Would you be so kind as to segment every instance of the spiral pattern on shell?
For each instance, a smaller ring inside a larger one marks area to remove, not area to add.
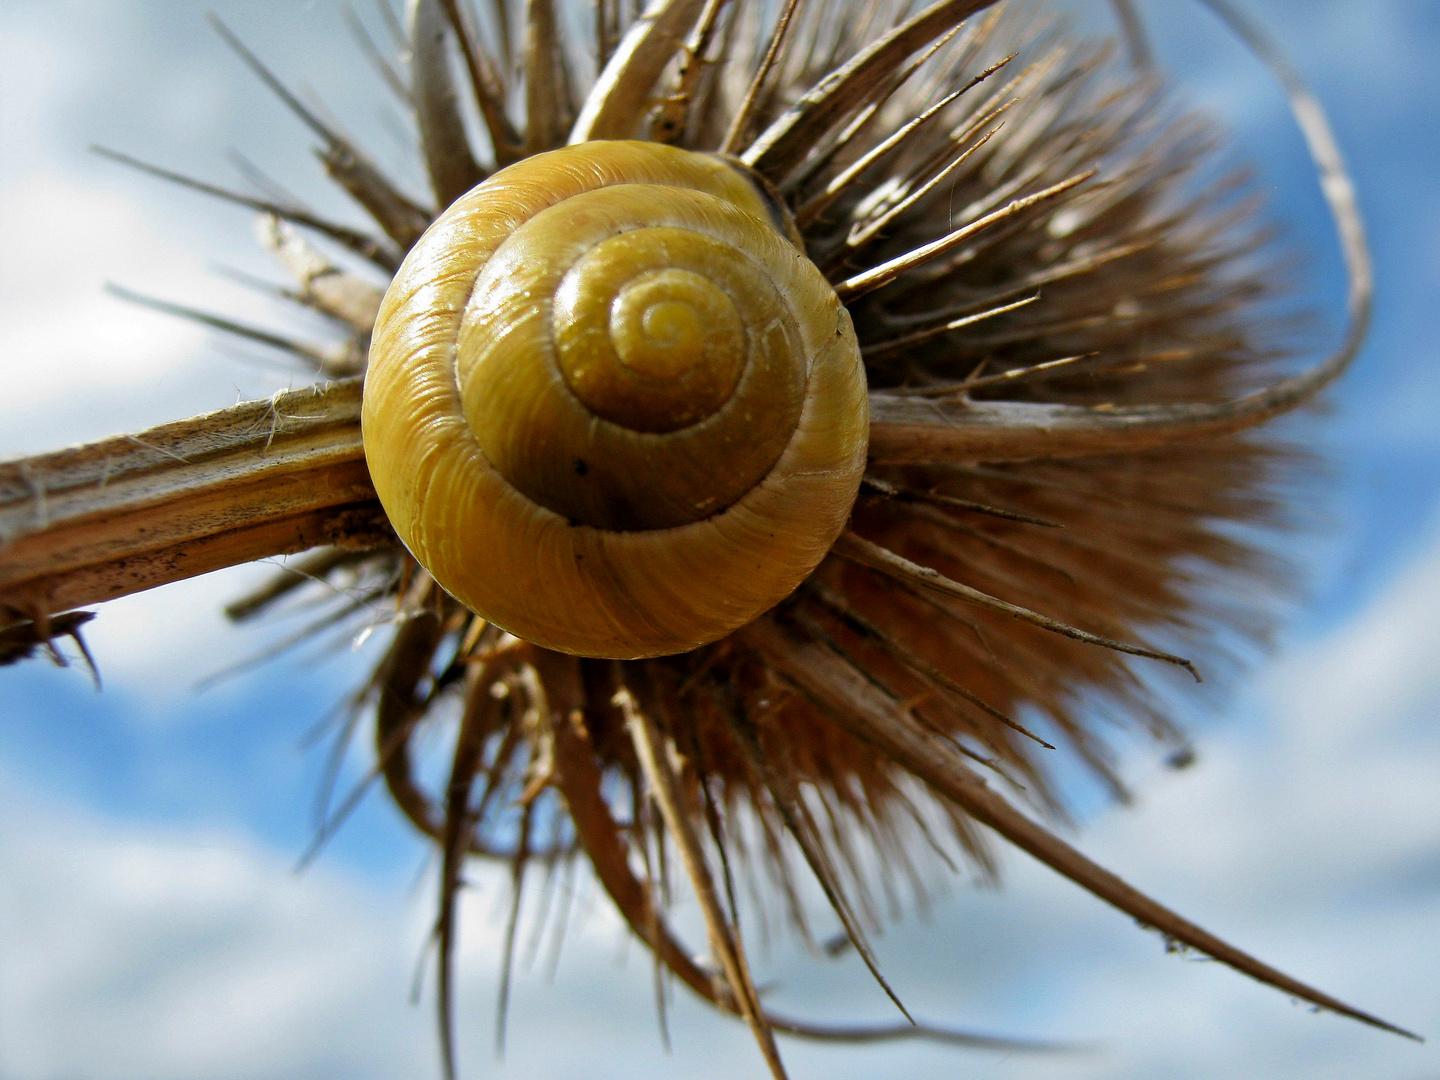
[[[720,638],[783,599],[818,565],[847,520],[864,468],[868,423],[865,376],[849,315],[817,268],[805,256],[785,214],[738,165],[717,157],[643,142],[601,142],[544,153],[503,170],[451,205],[414,247],[387,292],[374,332],[362,420],[367,458],[377,492],[400,537],[442,586],[475,611],[518,636],[546,647],[582,655],[631,658],[680,652]]]

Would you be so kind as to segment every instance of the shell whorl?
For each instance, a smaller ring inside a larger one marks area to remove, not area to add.
[[[537,155],[499,173],[455,202],[416,244],[386,294],[374,333],[361,422],[372,479],[393,525],[414,555],[448,591],[492,622],[534,643],[583,656],[634,657],[681,652],[721,637],[782,600],[819,563],[847,520],[864,466],[868,423],[865,377],[849,315],[765,195],[738,167],[718,158],[651,143],[601,141]]]

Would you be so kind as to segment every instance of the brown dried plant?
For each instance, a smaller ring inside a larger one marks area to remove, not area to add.
[[[26,656],[89,618],[75,608],[245,560],[314,549],[228,613],[245,621],[300,590],[342,586],[315,634],[378,616],[393,629],[382,659],[353,700],[343,739],[371,723],[374,779],[440,853],[439,1013],[449,1073],[456,904],[467,859],[496,859],[510,867],[517,911],[529,874],[582,860],[667,975],[749,1025],[774,1076],[785,1075],[774,1033],[857,1041],[920,1036],[983,1044],[988,1040],[913,1022],[856,1029],[808,1023],[768,1011],[751,977],[737,910],[746,879],[808,936],[802,875],[813,875],[852,945],[889,994],[868,943],[894,876],[921,894],[953,850],[992,876],[994,832],[1163,935],[1317,1006],[1397,1030],[1244,954],[1133,889],[1040,824],[1066,815],[1052,760],[1073,757],[1120,796],[1107,722],[1184,745],[1156,698],[1156,678],[1227,666],[1224,643],[1263,640],[1289,576],[1274,550],[1299,456],[1260,425],[1314,398],[1352,358],[1368,317],[1369,267],[1349,188],[1320,110],[1256,30],[1225,5],[1213,5],[1285,80],[1336,215],[1352,280],[1349,332],[1325,362],[1287,377],[1291,335],[1273,286],[1282,263],[1242,178],[1220,170],[1215,127],[1175,105],[1146,61],[1129,4],[1119,4],[1132,52],[1082,41],[1034,8],[1008,12],[979,0],[848,0],[769,7],[754,0],[596,0],[586,18],[549,0],[488,0],[480,13],[452,0],[417,0],[396,36],[401,66],[371,50],[387,83],[414,117],[434,202],[408,197],[219,25],[238,53],[320,139],[325,170],[370,214],[377,232],[350,230],[286,202],[228,191],[131,160],[142,169],[260,211],[264,241],[296,279],[289,298],[346,328],[344,344],[324,348],[146,300],[287,351],[325,380],[307,390],[0,467],[0,664]],[[780,606],[722,641],[682,655],[643,661],[594,660],[545,651],[490,626],[446,595],[394,540],[368,481],[357,425],[363,368],[379,294],[349,259],[391,272],[437,211],[499,167],[566,142],[634,136],[734,154],[774,185],[854,319],[871,386],[871,462],[851,526],[811,578]],[[710,960],[698,961],[667,923],[668,878],[677,859],[706,919]],[[449,750],[448,778],[432,790],[416,771],[417,745],[439,733]]]

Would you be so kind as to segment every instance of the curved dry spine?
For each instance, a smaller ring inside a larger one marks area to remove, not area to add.
[[[459,96],[448,60],[448,48],[454,32],[440,0],[417,0],[410,8],[409,37],[411,52],[411,79],[415,118],[428,173],[438,205],[445,207],[485,178],[487,172],[475,159],[468,140]]]
[[[317,572],[364,581],[397,629],[361,701],[375,708],[375,780],[443,854],[440,1020],[449,1063],[454,895],[465,853],[504,859],[519,890],[530,867],[584,858],[631,928],[675,979],[752,1026],[773,1075],[784,1074],[773,1032],[824,1038],[945,1037],[931,1028],[844,1029],[788,1022],[759,1005],[732,900],[747,878],[808,936],[809,922],[794,876],[800,863],[815,875],[862,959],[892,875],[922,898],[947,849],[994,873],[985,825],[1163,934],[1326,1009],[1399,1030],[1283,975],[1153,902],[1079,855],[1015,807],[1064,818],[1046,754],[1072,754],[1123,798],[1099,715],[1109,712],[1165,741],[1180,739],[1151,694],[1163,661],[1224,674],[1237,641],[1262,642],[1288,585],[1286,565],[1257,536],[1289,525],[1286,500],[1305,462],[1260,425],[1313,399],[1352,359],[1369,314],[1369,265],[1352,193],[1322,113],[1260,35],[1219,0],[1208,0],[1285,80],[1339,226],[1351,283],[1350,325],[1339,350],[1293,375],[1267,240],[1252,207],[1217,169],[1214,132],[1167,101],[1150,72],[1131,73],[1051,21],[973,1],[784,6],[772,27],[760,3],[655,0],[630,24],[622,3],[598,3],[591,45],[601,63],[587,94],[552,4],[496,1],[482,29],[452,0],[414,0],[409,75],[423,155],[437,198],[450,203],[469,182],[566,142],[663,138],[687,152],[726,149],[755,171],[797,219],[804,251],[846,303],[869,380],[869,462],[847,533],[791,596],[733,633],[679,655],[619,661],[552,653],[471,615],[403,551],[316,561]],[[209,421],[218,436],[189,474],[156,455],[120,457],[121,491],[102,496],[113,446],[0,468],[0,526],[28,534],[0,558],[0,632],[45,638],[44,616],[124,591],[114,560],[135,551],[141,588],[164,581],[164,551],[109,533],[93,506],[106,499],[143,517],[151,492],[176,546],[207,540],[184,511],[190,500],[244,495],[228,552],[238,559],[298,547],[288,529],[255,517],[266,476],[312,477],[286,512],[306,524],[299,539],[367,544],[376,536],[342,525],[369,489],[330,490],[359,461],[353,381],[324,395],[346,413],[337,426],[309,419],[256,446],[253,410]],[[377,219],[372,262],[416,241],[417,212],[346,140],[306,111],[241,47],[241,54],[326,141],[325,166]],[[703,968],[666,928],[664,851],[679,852],[703,903],[715,962]],[[447,786],[429,791],[417,778],[413,752],[460,701]],[[361,239],[259,200],[251,204],[361,251]],[[308,260],[298,259],[301,301],[322,311],[335,300],[307,289]],[[463,115],[481,116],[490,152],[467,144]],[[287,581],[242,605],[247,617],[291,591]],[[72,540],[60,562],[38,554],[60,535]]]

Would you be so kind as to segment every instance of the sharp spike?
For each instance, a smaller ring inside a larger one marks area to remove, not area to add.
[[[741,156],[746,163],[775,182],[784,178],[828,131],[866,103],[886,82],[889,74],[920,48],[948,33],[974,13],[988,7],[993,0],[939,0],[859,53],[853,59],[827,76],[755,140]]]
[[[571,145],[595,139],[621,139],[634,137],[641,121],[648,112],[651,96],[662,73],[683,45],[704,8],[705,0],[652,0],[644,12],[628,29],[589,93],[570,133],[569,141]]]
[[[440,0],[461,49],[477,104],[491,141],[496,167],[501,168],[521,159],[523,141],[505,111],[506,95],[504,81],[490,57],[480,44],[474,30],[457,0]]]
[[[342,15],[355,40],[383,81],[401,103],[407,105],[414,105],[410,93],[399,74],[381,50],[351,5],[347,3],[341,7]]]
[[[651,126],[650,138],[655,141],[674,143],[685,134],[695,101],[696,90],[707,65],[706,55],[710,48],[719,16],[730,0],[707,0],[696,27],[680,52],[680,64],[674,88],[660,103]]]
[[[415,115],[428,174],[439,206],[444,207],[485,179],[487,173],[475,158],[470,146],[450,67],[447,40],[453,30],[439,0],[417,0],[410,13],[411,64],[410,68]]]
[[[764,55],[750,80],[743,98],[734,115],[719,149],[723,154],[734,154],[747,134],[759,102],[760,94],[777,62],[791,26],[799,0],[786,0],[777,19]]]
[[[1201,677],[1191,661],[1175,655],[1128,644],[1090,633],[1017,605],[1009,603],[947,578],[931,568],[921,566],[848,530],[841,535],[832,549],[833,553],[882,573],[954,598],[998,611],[1009,616],[1072,639],[1130,654],[1163,661],[1184,668],[1200,683]]]
[[[446,1080],[455,1080],[454,999],[454,957],[457,934],[459,892],[464,885],[462,878],[463,862],[469,847],[469,835],[476,820],[470,806],[472,786],[483,765],[484,736],[488,733],[489,711],[499,704],[492,699],[478,708],[467,709],[457,739],[447,788],[443,829],[440,904],[436,927],[439,966],[437,1012],[442,1054],[442,1064]]]
[[[892,638],[862,616],[841,595],[814,581],[810,587],[813,594],[821,603],[867,639],[875,643],[895,659],[926,680],[960,697],[1002,724],[1049,750],[1056,750],[1055,746],[1035,734],[914,653],[900,648]]]
[[[106,291],[121,300],[195,322],[287,352],[323,371],[333,368],[338,359],[304,343],[269,331],[243,324],[227,318],[132,291],[112,283],[107,283]]]
[[[637,709],[628,692],[623,689],[616,696],[616,703],[621,707],[648,786],[677,845],[688,876],[700,902],[716,959],[721,965],[740,1011],[749,1025],[774,1080],[786,1080],[787,1075],[774,1040],[774,1033],[760,1004],[740,941],[722,912],[699,840],[694,834],[669,754],[673,744],[660,736],[647,716]]]
[[[168,170],[101,146],[92,146],[91,150],[101,156],[162,179],[315,230],[332,239],[393,274],[398,269],[401,257],[393,248],[372,236],[314,216],[305,211],[268,200],[257,199]]]
[[[902,512],[941,528],[971,537],[993,548],[1004,551],[1064,579],[1072,587],[1078,585],[1075,576],[1065,567],[990,533],[965,524],[936,506],[923,501],[904,501]],[[1032,586],[1036,583],[1029,581]]]
[[[1005,206],[965,225],[939,239],[843,281],[835,286],[836,294],[847,304],[870,292],[889,284],[902,274],[950,251],[984,230],[1014,217],[1064,193],[1093,177],[1097,171],[1092,169],[1076,175],[1031,195],[1016,199]]]
[[[1295,980],[1237,949],[1139,892],[1015,809],[971,770],[961,755],[946,742],[910,721],[853,669],[817,643],[801,643],[787,637],[770,619],[759,619],[741,631],[742,636],[800,690],[855,735],[922,779],[935,791],[1042,862],[1138,921],[1247,975],[1318,1006],[1414,1040],[1415,1035]]]
[[[404,815],[424,834],[438,839],[442,834],[442,820],[439,811],[415,782],[408,741],[425,714],[415,702],[415,689],[431,662],[442,638],[440,621],[430,611],[422,611],[401,624],[374,675],[372,683],[377,697],[374,739],[376,767],[380,770],[391,798]]]
[[[978,75],[967,84],[947,94],[897,130],[839,173],[819,192],[803,204],[795,213],[796,225],[802,229],[817,218],[822,212],[866,171],[885,157],[905,145],[917,131],[963,94],[1013,59],[1016,54],[1012,54]]]
[[[369,557],[372,553],[355,551],[338,547],[322,547],[309,552],[285,565],[263,585],[224,607],[224,614],[233,622],[240,623],[247,621],[264,612],[274,603],[303,585],[326,579],[331,571]]]
[[[529,855],[528,848],[534,806],[526,804],[522,809],[516,855],[511,861],[511,902],[507,916],[502,950],[500,986],[497,995],[495,1040],[497,1057],[503,1059],[505,1046],[508,1010],[513,971],[514,949],[523,896],[524,877]]]
[[[1008,313],[1035,302],[1040,298],[1038,293],[1017,301],[965,315],[945,323],[896,338],[869,345],[862,345],[862,352],[867,361],[872,362],[905,350],[939,336],[993,317]],[[911,389],[900,388],[889,391],[893,396],[931,396],[937,392],[934,387],[920,387]],[[952,388],[948,387],[944,392],[953,392]]]
[[[787,829],[800,847],[805,859],[841,924],[847,937],[873,977],[908,1022],[915,1023],[913,1018],[883,975],[858,919],[843,890],[838,874],[826,851],[817,827],[792,776],[782,766],[777,767],[761,747],[758,731],[744,714],[732,718],[731,725],[749,759],[752,768],[770,793]]]
[[[581,843],[601,884],[636,936],[649,943],[669,969],[699,997],[735,1014],[738,1006],[730,996],[717,993],[717,981],[691,959],[691,952],[673,938],[651,904],[647,888],[633,874],[618,824],[614,820],[600,791],[601,777],[580,707],[584,697],[573,689],[555,693],[557,677],[571,683],[579,677],[559,674],[574,658],[534,649],[535,661],[545,668],[546,685],[552,689],[552,699],[562,702],[555,729],[556,785],[565,800]],[[1003,1050],[1046,1052],[1074,1052],[1089,1048],[1075,1044],[998,1037],[928,1024],[833,1025],[817,1024],[768,1012],[765,1017],[772,1030],[820,1042],[873,1043],[916,1038],[958,1045]],[[564,709],[574,706],[567,721]]]
[[[1007,520],[1051,528],[1064,528],[1060,523],[984,503],[959,498],[931,491],[900,486],[867,474],[862,481],[863,486],[886,497],[907,501],[918,501],[931,503],[944,507],[972,511]]]
[[[571,90],[553,0],[527,0],[525,10],[525,28],[523,52],[526,110],[526,125],[524,154],[528,156],[563,145],[573,118],[570,109]]]
[[[384,231],[404,249],[408,249],[429,224],[429,214],[404,196],[385,178],[357,147],[303,104],[213,12],[209,17],[213,27],[240,58],[293,113],[327,144],[319,154],[328,173],[350,193],[374,218]]]
[[[1066,373],[1077,364],[1093,359],[1099,354],[1093,353],[1086,353],[1008,370],[987,376],[980,376],[968,381],[964,387],[967,393],[976,389],[998,385],[1015,385],[1042,376],[1047,376],[1062,370]]]
[[[288,109],[326,143],[332,145],[338,140],[338,135],[291,91],[229,28],[213,11],[207,16],[213,28],[231,49],[285,105]]]
[[[863,247],[885,230],[895,219],[918,204],[988,142],[1001,128],[997,125],[959,153],[947,164],[912,192],[869,221],[857,224],[846,238],[844,246],[852,252]]]
[[[973,313],[977,308],[1003,301],[1016,294],[1033,290],[1088,272],[1152,247],[1159,239],[1159,233],[1149,240],[1114,246],[1096,254],[1070,260],[1026,275],[1014,281],[957,304],[913,314],[887,315],[883,321],[887,324],[898,328],[932,323]],[[1030,300],[1038,299],[1039,294],[1037,290]],[[924,340],[918,337],[909,340]]]

